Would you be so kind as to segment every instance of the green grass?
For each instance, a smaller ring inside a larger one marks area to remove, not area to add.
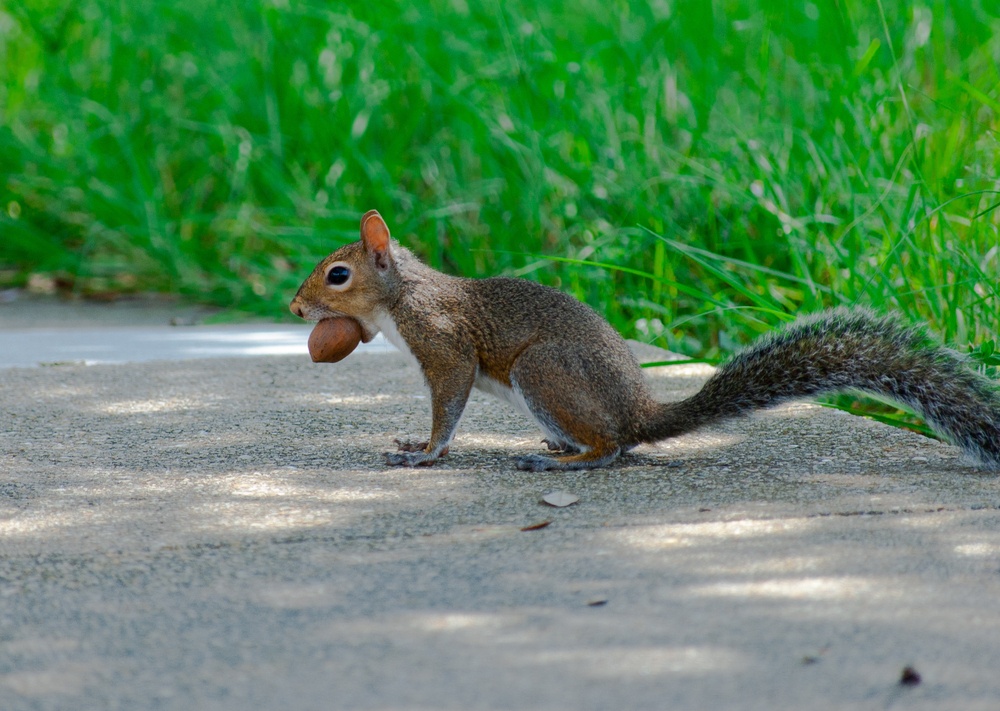
[[[364,3],[234,0],[130,3],[106,0],[21,0],[0,8],[0,284],[17,285],[43,274],[79,294],[158,289],[244,311],[287,317],[285,305],[315,261],[356,234],[360,213],[378,207],[397,236],[439,269],[470,276],[509,272],[557,285],[599,308],[623,332],[694,356],[715,358],[790,315],[831,305],[859,303],[902,312],[964,348],[1000,333],[1000,2],[996,0],[812,0],[658,0],[649,3],[591,0],[540,3],[468,0]]]

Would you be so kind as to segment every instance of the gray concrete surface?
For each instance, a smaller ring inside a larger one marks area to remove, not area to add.
[[[998,709],[1000,699],[1000,479],[965,465],[949,446],[812,405],[797,404],[653,447],[643,447],[611,469],[589,473],[534,474],[514,470],[513,456],[540,448],[536,431],[505,406],[475,394],[450,454],[437,468],[386,469],[380,459],[394,437],[427,434],[429,403],[418,376],[397,354],[352,355],[340,364],[311,364],[304,355],[0,369],[0,709],[47,709]],[[679,366],[649,374],[663,399],[681,397],[705,379],[703,367]],[[580,496],[579,504],[556,510],[538,502],[554,489]],[[904,688],[897,681],[908,664],[923,676],[920,685]]]
[[[55,327],[9,330],[0,330],[0,368],[18,366],[88,365],[167,360],[172,361],[207,358],[288,355],[308,356],[307,339],[312,327],[305,325],[248,324],[229,324],[213,326],[175,326],[65,328]],[[391,352],[395,349],[379,334],[371,343],[358,345],[358,352]]]
[[[65,302],[49,297],[12,297],[7,301],[0,300],[0,367],[82,364],[87,365],[166,360],[172,361],[206,358],[286,355],[307,355],[307,339],[312,326],[306,323],[279,324],[255,322],[206,325],[198,323],[211,313],[199,308],[147,297],[106,304],[97,304],[84,301]],[[371,343],[358,345],[359,352],[390,352],[394,350],[379,334]]]

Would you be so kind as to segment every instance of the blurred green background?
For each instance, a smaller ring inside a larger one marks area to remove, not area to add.
[[[377,207],[397,237],[437,268],[466,277],[510,273],[556,285],[597,307],[625,334],[693,355],[714,357],[791,314],[835,304],[866,304],[928,322],[945,338],[963,346],[994,338],[1000,327],[1000,0],[692,0],[537,2],[453,0],[324,3],[293,0],[21,0],[0,5],[0,288],[26,286],[106,299],[136,291],[163,291],[239,311],[290,319],[285,304],[318,259],[357,235],[360,213]]]

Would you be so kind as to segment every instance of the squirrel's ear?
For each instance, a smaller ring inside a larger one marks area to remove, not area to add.
[[[361,238],[367,252],[374,257],[376,265],[379,269],[385,269],[389,266],[390,256],[389,252],[390,246],[390,235],[389,230],[385,222],[376,210],[370,210],[362,217],[361,228]]]

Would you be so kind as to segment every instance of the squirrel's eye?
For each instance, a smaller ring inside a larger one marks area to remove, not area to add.
[[[342,286],[346,284],[350,278],[351,274],[350,270],[348,267],[341,265],[336,265],[327,272],[326,279],[327,284],[334,286]]]

